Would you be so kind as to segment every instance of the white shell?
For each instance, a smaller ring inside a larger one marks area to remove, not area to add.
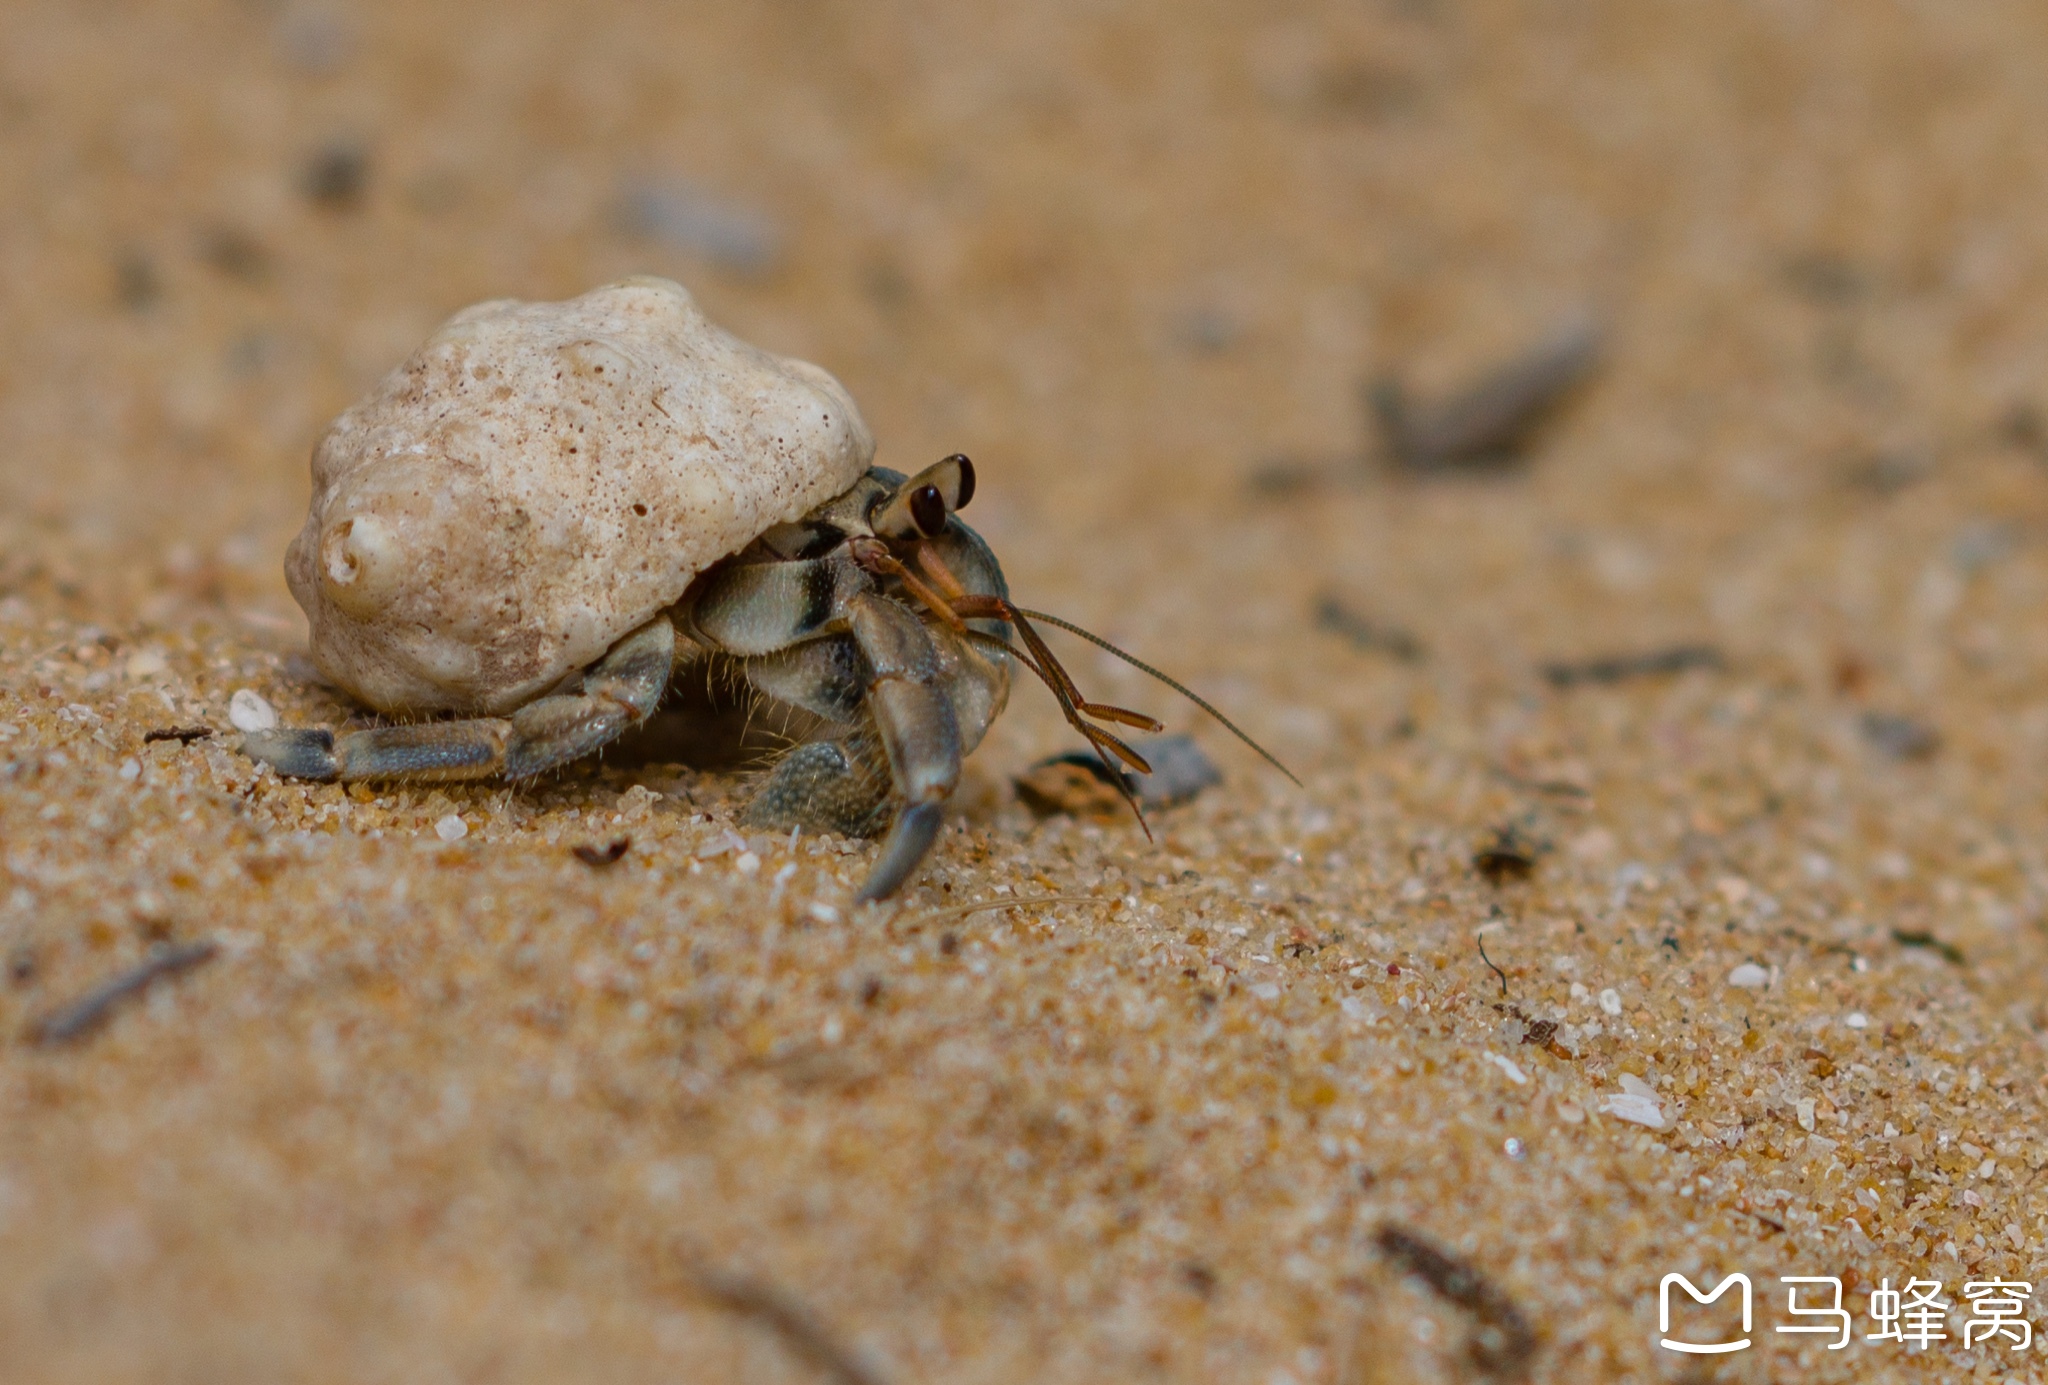
[[[871,463],[874,441],[843,386],[818,367],[755,349],[709,322],[678,283],[642,276],[561,303],[485,302],[455,315],[414,356],[336,420],[313,455],[310,514],[286,556],[286,579],[310,622],[312,657],[327,676],[369,705],[389,712],[503,713],[546,691],[677,599],[694,576],[775,524],[794,519],[853,484]]]

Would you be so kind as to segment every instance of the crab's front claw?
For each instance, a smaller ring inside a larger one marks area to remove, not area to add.
[[[336,779],[340,772],[332,733],[323,729],[283,729],[279,728],[244,733],[240,750],[250,758],[271,766],[285,777],[323,781]]]
[[[943,819],[942,803],[927,801],[908,805],[896,819],[883,843],[879,856],[867,879],[853,897],[857,904],[885,899],[902,886],[926,855],[936,838]]]

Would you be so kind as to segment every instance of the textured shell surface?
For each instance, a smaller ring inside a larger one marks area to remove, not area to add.
[[[792,520],[856,482],[873,459],[874,441],[845,389],[821,368],[754,348],[708,321],[680,284],[636,277],[557,303],[489,301],[457,313],[414,355],[336,420],[313,454],[309,517],[287,554],[286,579],[309,620],[312,656],[325,675],[367,704],[388,712],[502,713],[546,691],[680,597],[694,576],[775,524]]]

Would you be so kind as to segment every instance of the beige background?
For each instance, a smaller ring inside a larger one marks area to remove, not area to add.
[[[12,1],[0,25],[0,1376],[23,1381],[819,1379],[763,1321],[706,1296],[705,1274],[776,1286],[884,1380],[1468,1380],[1467,1319],[1373,1249],[1382,1222],[1403,1224],[1480,1268],[1536,1330],[1538,1380],[2035,1380],[2039,1357],[1953,1341],[1928,1356],[1783,1338],[1779,1274],[1839,1274],[1857,1311],[1878,1279],[2048,1279],[2042,1056],[2048,723],[2048,200],[2048,13],[2031,4],[1378,0],[1357,4],[186,5]],[[1301,772],[1297,791],[1156,686],[1076,651],[1083,683],[1200,735],[1228,782],[1152,825],[1033,822],[1007,781],[1070,739],[1029,687],[972,762],[957,824],[901,904],[850,915],[865,845],[728,836],[735,780],[664,767],[590,769],[534,790],[356,791],[278,782],[216,743],[143,745],[151,727],[225,721],[231,692],[256,688],[292,722],[339,724],[351,710],[304,677],[302,624],[279,574],[318,430],[452,310],[486,296],[561,297],[639,269],[683,277],[719,321],[844,379],[897,467],[967,450],[982,469],[972,512],[1025,600],[1075,617],[1188,678]],[[1583,310],[1610,323],[1608,367],[1517,476],[1421,485],[1361,467],[1352,484],[1272,499],[1246,480],[1273,457],[1347,458],[1366,446],[1358,383],[1388,370],[1435,394]],[[1705,1364],[1654,1349],[1656,1280],[1669,1270],[1759,1279],[1758,1347]],[[34,1048],[25,1027],[169,937],[222,947],[75,1046]],[[1727,669],[1557,692],[1541,664],[1682,642],[1718,644]],[[1428,646],[1413,665],[1352,648],[1313,621],[1324,593]],[[1508,824],[1547,846],[1529,883],[1488,884],[1471,853]],[[1917,718],[1940,734],[1932,755],[1896,760],[1858,730],[1867,711]],[[723,242],[627,216],[637,189],[725,226]],[[308,197],[307,168],[337,148],[362,157],[354,196]],[[1625,1074],[1653,1085],[1663,1130],[1601,1113]],[[1007,892],[1095,901],[932,917]],[[567,852],[624,833],[632,854],[600,873]],[[1548,1052],[1499,1003],[1561,1025]]]

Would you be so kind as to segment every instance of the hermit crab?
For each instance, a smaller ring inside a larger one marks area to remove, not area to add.
[[[1069,623],[1012,605],[997,558],[957,514],[975,494],[975,468],[956,454],[910,477],[871,465],[875,443],[846,391],[820,368],[755,349],[709,322],[680,284],[642,276],[561,303],[487,302],[461,312],[333,426],[315,451],[309,518],[287,553],[286,579],[309,620],[313,660],[333,683],[394,722],[348,732],[274,728],[245,735],[243,752],[294,778],[414,782],[533,777],[595,752],[648,721],[681,671],[710,660],[723,679],[782,711],[795,743],[755,783],[742,815],[749,824],[887,836],[858,898],[882,899],[906,882],[934,841],[963,762],[1007,703],[1013,659],[1038,676],[1106,763],[1146,773],[1145,759],[1103,724],[1159,730],[1149,715],[1085,699],[1031,622],[1068,628],[1178,688],[1170,679]]]

